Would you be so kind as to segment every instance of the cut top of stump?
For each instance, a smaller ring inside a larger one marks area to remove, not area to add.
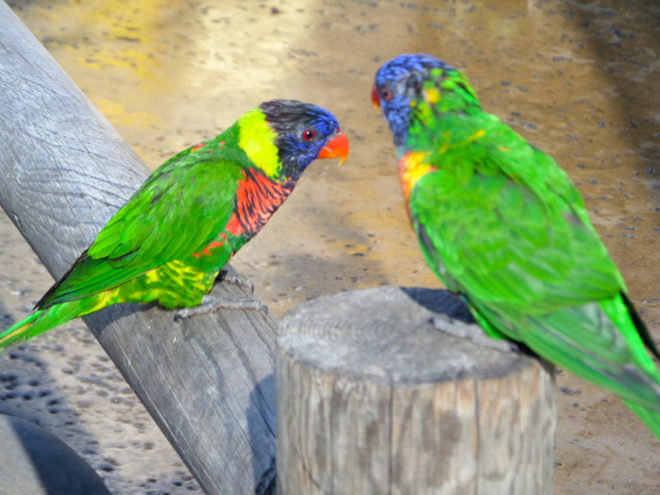
[[[299,363],[309,365],[320,372],[388,384],[398,383],[412,385],[470,378],[477,380],[502,377],[534,364],[534,359],[520,352],[502,351],[445,333],[432,324],[433,318],[452,318],[445,324],[461,331],[471,327],[479,332],[483,332],[473,321],[466,307],[448,291],[417,288],[378,287],[342,293],[313,300],[292,309],[281,322],[279,341],[281,352]]]

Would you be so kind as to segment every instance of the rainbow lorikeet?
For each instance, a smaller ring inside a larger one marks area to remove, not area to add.
[[[426,54],[397,56],[377,70],[371,101],[381,108],[391,128],[398,156],[399,172],[410,219],[428,264],[450,291],[459,294],[487,335],[519,341],[552,362],[619,395],[660,439],[660,374],[649,353],[660,357],[649,333],[629,299],[624,281],[591,223],[581,196],[567,175],[550,156],[536,148],[492,114],[485,113],[465,75],[443,62]]]
[[[124,302],[156,302],[166,308],[187,308],[199,305],[230,257],[258,232],[292,191],[304,170],[316,158],[347,158],[349,142],[332,114],[317,106],[291,100],[275,100],[266,102],[241,116],[234,124],[216,137],[180,152],[159,167],[130,199],[111,219],[68,271],[38,302],[33,313],[0,334],[0,348],[35,336],[73,318],[91,313],[109,305]]]

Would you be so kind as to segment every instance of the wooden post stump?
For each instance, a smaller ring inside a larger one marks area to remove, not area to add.
[[[556,420],[553,367],[523,353],[493,349],[447,334],[432,324],[432,319],[443,313],[454,315],[453,326],[465,326],[469,320],[467,310],[446,291],[389,287],[347,292],[305,303],[291,311],[282,321],[277,369],[277,452],[278,492],[285,494],[485,494],[551,494],[553,487],[553,439]]]

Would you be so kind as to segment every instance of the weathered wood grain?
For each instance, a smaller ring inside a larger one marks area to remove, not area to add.
[[[548,365],[522,353],[490,349],[441,332],[429,322],[441,312],[468,320],[467,310],[446,291],[419,289],[376,288],[344,293],[311,301],[292,310],[281,322],[277,369],[278,413],[278,488],[287,495],[300,494],[488,494],[552,494],[553,484],[553,439],[556,420],[553,370]],[[468,324],[457,320],[456,326]]]
[[[84,318],[86,322],[207,493],[265,493],[274,484],[275,424],[274,354],[277,323],[266,311],[225,311],[176,323],[173,312],[139,305],[119,305]],[[0,203],[54,277],[60,277],[110,217],[127,200],[149,173],[146,168],[4,2],[0,4]],[[214,294],[247,297],[238,287],[218,284]]]

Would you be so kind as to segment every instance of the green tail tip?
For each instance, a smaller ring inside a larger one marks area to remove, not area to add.
[[[40,310],[33,313],[23,320],[16,323],[7,329],[0,333],[0,350],[11,345],[26,341],[33,337],[38,333],[31,331],[31,328],[35,320],[39,318],[44,311]]]
[[[658,440],[660,440],[660,413],[647,409],[632,402],[624,400],[627,406],[635,412],[655,435]]]

